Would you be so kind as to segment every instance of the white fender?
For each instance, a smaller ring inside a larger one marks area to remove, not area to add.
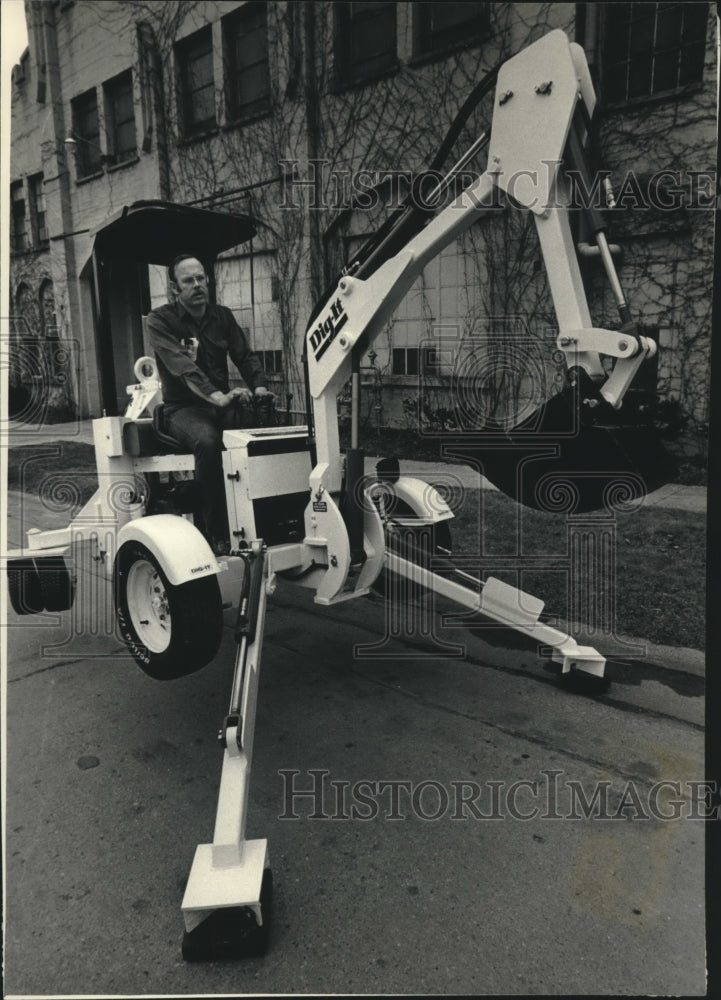
[[[130,521],[118,532],[116,552],[128,541],[136,541],[142,544],[154,555],[170,583],[175,586],[197,579],[219,573],[220,567],[206,539],[196,527],[185,518],[172,514],[157,514]]]
[[[423,480],[401,475],[395,483],[384,483],[384,489],[410,506],[418,517],[433,523],[453,518],[453,512],[436,488]]]

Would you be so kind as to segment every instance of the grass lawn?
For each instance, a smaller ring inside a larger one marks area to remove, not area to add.
[[[50,444],[17,446],[8,449],[8,470],[7,488],[40,496],[52,503],[53,498],[71,500],[79,506],[87,501],[97,489],[97,480],[93,445],[74,441],[63,441]]]
[[[441,443],[442,439],[435,435],[421,435],[415,430],[408,428],[383,428],[379,430],[369,427],[363,427],[360,433],[360,445],[367,455],[375,455],[436,462],[440,459]],[[686,485],[707,485],[707,459],[700,451],[685,455],[677,443],[662,438],[665,448],[675,457],[677,465],[676,475],[674,481]],[[344,426],[341,430],[341,444],[344,448],[350,445],[350,429]]]
[[[617,514],[609,527],[615,535],[615,570],[592,596],[598,596],[604,586],[615,603],[615,633],[646,639],[654,643],[703,649],[705,645],[705,604],[706,514],[648,507],[631,513]],[[479,568],[546,601],[544,612],[568,620],[588,621],[587,612],[574,615],[567,579],[568,525],[566,516],[544,513],[519,506],[502,494],[488,491],[467,491],[451,525],[455,554],[483,555]],[[494,566],[494,560],[517,553],[542,559],[542,568],[524,571],[518,578]],[[591,532],[598,531],[598,520]]]
[[[616,595],[616,632],[658,643],[702,649],[705,644],[705,589],[706,515],[651,507],[615,516],[615,575],[606,584]],[[486,571],[546,601],[546,612],[566,620],[572,616],[565,573],[568,530],[566,516],[538,512],[519,506],[501,494],[488,491],[468,491],[455,514],[452,530],[455,553],[472,557],[484,553],[477,570],[469,566],[469,572]],[[70,495],[79,507],[96,489],[93,446],[77,442],[65,442],[52,445],[28,445],[9,449],[7,488],[35,494],[50,500]],[[523,555],[543,557],[544,567],[525,572],[517,579],[494,566],[494,557],[511,556],[516,552],[521,534]],[[419,454],[406,457],[438,459],[437,443],[432,457]]]

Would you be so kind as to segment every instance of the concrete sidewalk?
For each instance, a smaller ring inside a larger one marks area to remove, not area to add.
[[[57,441],[74,440],[84,443],[93,444],[92,420],[88,419],[56,424],[33,424],[10,420],[4,423],[0,429],[3,436],[3,444],[7,443],[8,447],[14,447],[35,444],[53,443]]]
[[[413,460],[400,460],[401,474],[414,476],[430,483],[435,482],[451,487],[457,485],[467,489],[486,489],[498,492],[497,488],[476,470],[466,465],[457,465],[440,462],[424,462]],[[691,486],[669,483],[649,494],[644,501],[645,506],[706,513],[707,489],[703,486]],[[372,473],[379,458],[366,458],[366,473]]]
[[[63,424],[32,425],[10,420],[6,426],[7,436],[2,439],[10,447],[73,441],[93,445],[92,420],[82,420]],[[399,461],[401,472],[406,475],[412,475],[425,481],[444,484],[450,489],[457,487],[465,489],[488,489],[496,492],[496,487],[471,466],[440,462],[427,462],[408,459]],[[706,513],[707,491],[705,486],[687,486],[669,483],[648,495],[644,505],[689,512]],[[378,457],[366,457],[366,474],[370,475],[374,473]]]

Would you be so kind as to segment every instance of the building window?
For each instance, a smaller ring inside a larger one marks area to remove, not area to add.
[[[256,353],[260,361],[265,372],[269,374],[282,374],[282,350],[263,350]]]
[[[32,378],[38,378],[42,371],[42,356],[39,339],[39,322],[38,311],[30,287],[23,282],[16,291],[16,311],[13,325],[16,336],[16,346],[22,353],[21,369],[26,380],[28,375]]]
[[[26,212],[26,208],[22,180],[11,184],[12,218],[12,245],[13,251],[18,253],[25,251],[28,247]]]
[[[615,3],[602,5],[604,13],[602,57],[602,92],[604,103],[610,105],[639,101],[655,96],[677,93],[702,81],[706,43],[708,3]]]
[[[490,29],[489,4],[482,2],[414,2],[412,6],[414,45],[414,56],[420,56],[443,52],[461,46],[466,46],[487,36]]]
[[[104,84],[106,137],[109,163],[122,163],[135,158],[137,154],[137,145],[132,80],[132,72],[128,71]]]
[[[21,337],[28,338],[37,338],[39,325],[37,312],[30,287],[22,282],[16,293],[16,328],[20,333]]]
[[[79,179],[100,172],[102,167],[98,110],[96,90],[93,89],[74,99],[72,103],[73,136],[75,140],[75,152],[77,175]]]
[[[44,337],[57,337],[58,333],[57,321],[55,311],[53,284],[52,280],[48,279],[41,285],[39,293],[40,315],[40,322],[42,333]]]
[[[186,136],[191,136],[215,127],[216,123],[215,100],[215,85],[213,67],[212,29],[207,27],[179,43],[176,47],[177,61],[184,132]]]
[[[419,348],[393,348],[392,353],[392,375],[418,375],[418,362]]]
[[[436,348],[423,347],[419,348],[392,348],[392,375],[418,376],[420,365],[423,375],[440,375],[440,355]]]
[[[267,7],[265,3],[247,3],[246,5],[224,19],[223,25],[226,67],[226,92],[230,119],[235,120],[251,117],[270,109],[270,80],[268,54]]]
[[[42,247],[48,245],[48,236],[45,199],[43,181],[43,174],[39,173],[30,177],[28,183],[31,228],[33,246]]]
[[[396,41],[396,4],[389,2],[342,2],[334,5],[336,13],[336,69],[337,83],[341,86],[372,81],[397,67]]]

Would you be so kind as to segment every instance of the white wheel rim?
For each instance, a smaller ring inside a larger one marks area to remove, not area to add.
[[[155,566],[149,561],[141,559],[133,563],[128,573],[127,582],[127,599],[129,615],[138,637],[150,652],[160,654],[168,648],[171,637],[171,618],[169,604],[164,584]]]

